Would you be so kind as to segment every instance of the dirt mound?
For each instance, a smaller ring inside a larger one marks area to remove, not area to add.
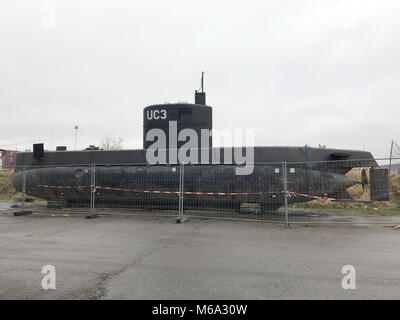
[[[368,212],[377,212],[395,214],[400,214],[400,174],[391,174],[389,178],[389,183],[390,201],[375,201],[371,203],[338,202],[325,200],[315,200],[305,203],[300,203],[292,205],[293,207],[323,209],[359,209]],[[361,184],[357,184],[347,189],[347,190],[353,199],[360,200],[370,200],[370,189],[368,185],[364,191]],[[361,178],[362,170],[357,168],[349,171],[346,175],[357,181],[361,182]],[[369,183],[370,179],[369,170],[365,169]]]

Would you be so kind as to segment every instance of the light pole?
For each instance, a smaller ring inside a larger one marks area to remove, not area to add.
[[[77,126],[78,125],[74,126],[75,132],[75,150],[77,150],[77,130],[80,128]]]
[[[392,139],[390,153],[389,167],[389,171],[388,169],[389,175],[391,172],[391,165],[392,161],[393,147],[393,143],[394,143]]]

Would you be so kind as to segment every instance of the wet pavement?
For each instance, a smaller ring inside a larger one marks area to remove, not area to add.
[[[374,225],[367,227],[357,227],[345,225],[318,225],[309,227],[294,225],[288,228],[281,225],[241,221],[225,221],[209,219],[192,219],[183,224],[175,224],[175,218],[143,216],[106,216],[93,219],[85,219],[85,214],[67,214],[60,211],[55,210],[16,218],[8,211],[0,211],[0,299],[294,299],[398,299],[400,295],[400,230]],[[40,284],[43,276],[41,272],[43,265],[54,265],[56,272],[56,290],[44,290]],[[353,265],[356,270],[356,290],[344,290],[341,285],[344,276],[341,272],[344,265]]]

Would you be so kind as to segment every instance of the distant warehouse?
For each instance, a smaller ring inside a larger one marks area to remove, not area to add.
[[[0,167],[3,169],[13,169],[15,166],[15,160],[17,151],[13,150],[10,150],[0,149]]]

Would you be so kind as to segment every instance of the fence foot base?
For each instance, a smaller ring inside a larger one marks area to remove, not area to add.
[[[32,211],[21,211],[17,212],[14,212],[14,216],[20,216],[32,214]]]
[[[188,219],[187,217],[177,217],[175,222],[178,224],[181,224],[189,220]]]
[[[91,219],[96,218],[99,216],[96,214],[90,214],[85,217],[87,219]]]

